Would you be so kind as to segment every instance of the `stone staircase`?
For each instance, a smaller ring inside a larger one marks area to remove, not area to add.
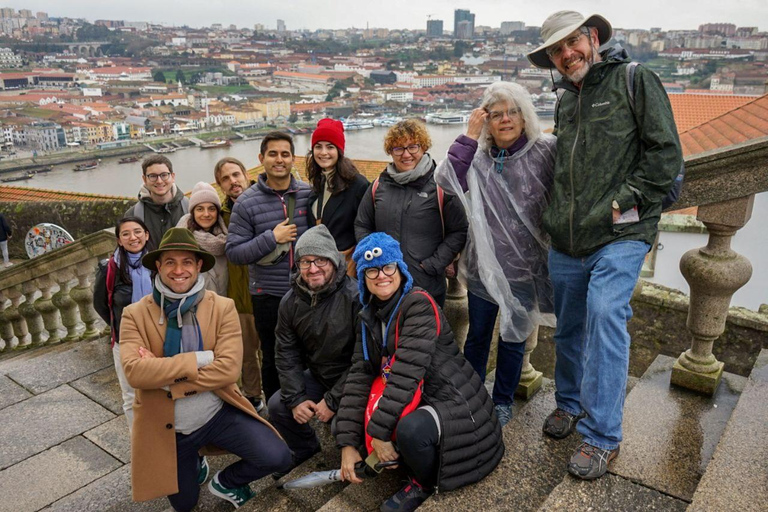
[[[580,482],[566,473],[566,462],[579,442],[578,434],[560,442],[541,434],[541,424],[554,407],[554,384],[546,379],[539,393],[519,405],[512,421],[503,429],[507,452],[499,467],[479,484],[431,497],[419,510],[436,512],[474,510],[498,511],[617,510],[768,511],[768,350],[763,350],[749,379],[726,373],[715,397],[709,398],[668,386],[674,359],[659,355],[641,379],[630,379],[625,411],[622,452],[605,477],[593,482]],[[53,511],[170,511],[165,499],[138,504],[130,501],[130,454],[127,428],[120,407],[120,396],[107,343],[101,340],[48,347],[0,361],[0,508],[0,512]],[[241,509],[245,512],[263,511],[334,512],[376,511],[381,502],[398,489],[404,476],[401,471],[386,471],[361,485],[338,483],[310,490],[283,490],[277,484],[314,472],[339,467],[340,458],[327,426],[317,425],[323,451],[295,469],[279,483],[267,477],[251,485],[258,495]],[[203,490],[197,510],[227,512],[233,508]],[[212,469],[218,470],[235,460],[233,456],[210,458]]]

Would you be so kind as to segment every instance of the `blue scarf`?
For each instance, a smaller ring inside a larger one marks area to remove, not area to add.
[[[201,332],[196,317],[196,309],[198,304],[202,299],[206,291],[204,287],[205,283],[204,276],[200,274],[196,283],[193,288],[184,294],[176,294],[163,284],[158,274],[155,279],[155,285],[153,289],[153,298],[161,307],[163,313],[158,323],[163,324],[163,315],[168,320],[163,349],[163,357],[171,357],[181,352],[183,347],[183,352],[203,351],[203,345]],[[192,321],[184,325],[183,318],[188,314],[187,318]]]
[[[142,298],[152,292],[152,281],[150,271],[141,265],[141,259],[147,251],[146,248],[138,253],[131,253],[127,251],[128,259],[128,272],[132,285],[132,292],[131,303],[137,302]],[[120,258],[120,250],[118,247],[113,254],[113,258],[117,266],[121,269],[123,263]]]

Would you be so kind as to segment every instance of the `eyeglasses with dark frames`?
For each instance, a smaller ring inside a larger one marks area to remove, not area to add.
[[[170,178],[171,174],[170,172],[162,172],[164,173],[156,174],[149,174],[145,175],[149,182],[155,182],[159,179],[162,181],[166,181]]]
[[[389,277],[393,275],[397,270],[397,263],[391,263],[380,267],[369,267],[364,270],[365,277],[372,280],[377,278],[380,272]]]
[[[406,150],[412,155],[416,155],[422,146],[419,144],[412,144],[406,147],[395,147],[391,149],[391,153],[395,156],[402,156]]]
[[[310,268],[313,263],[317,268],[322,268],[328,265],[330,259],[322,257],[318,257],[312,260],[300,259],[297,264],[300,270],[306,270]]]

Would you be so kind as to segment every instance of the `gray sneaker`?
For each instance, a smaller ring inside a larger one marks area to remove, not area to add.
[[[502,428],[512,419],[513,413],[511,404],[497,404],[494,406],[494,410],[498,419],[499,423]]]
[[[606,450],[595,447],[586,443],[582,443],[572,456],[568,465],[568,471],[573,475],[581,479],[590,480],[598,478],[606,473],[609,463],[619,455],[619,447],[613,450]]]
[[[576,416],[562,409],[558,408],[546,418],[543,427],[543,432],[553,438],[560,439],[567,437],[574,432],[577,422],[586,416],[584,412]]]

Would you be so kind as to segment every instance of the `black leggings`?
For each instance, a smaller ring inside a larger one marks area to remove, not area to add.
[[[439,459],[439,435],[437,425],[431,413],[423,409],[417,409],[399,421],[397,427],[397,446],[400,454],[405,464],[417,482],[424,487],[431,488],[437,484],[437,474]]]

